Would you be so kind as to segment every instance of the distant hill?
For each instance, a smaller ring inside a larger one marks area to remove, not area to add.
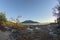
[[[35,21],[30,20],[27,20],[21,23],[40,23]]]

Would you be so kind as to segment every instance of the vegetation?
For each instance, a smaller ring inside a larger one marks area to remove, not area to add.
[[[6,22],[7,21],[5,13],[1,12],[0,13],[0,22]]]
[[[56,8],[55,6],[54,13],[54,14],[57,18],[57,22],[58,26],[56,27],[55,32],[57,35],[57,40],[60,40],[60,2],[59,0],[59,4]]]
[[[4,31],[3,30],[5,31],[7,29],[4,27],[8,27],[6,26],[14,28],[22,27],[22,25],[23,24],[19,23],[19,19],[16,18],[15,20],[17,21],[14,22],[7,20],[6,15],[4,12],[0,12],[0,30]]]
[[[7,22],[6,16],[4,12],[0,12],[0,28],[1,30],[5,30],[4,26],[5,27],[6,20]]]

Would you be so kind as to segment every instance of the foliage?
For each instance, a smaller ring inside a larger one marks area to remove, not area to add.
[[[59,36],[60,38],[60,4],[58,6],[54,8],[54,15],[57,16],[57,22],[58,26],[56,27],[55,32],[57,34],[58,40],[60,40]],[[60,1],[58,2],[60,3]]]
[[[8,21],[4,24],[6,24],[6,26],[15,27],[22,27],[22,24],[15,23],[10,21]]]
[[[7,21],[6,16],[7,15],[3,12],[0,12],[0,30],[5,31],[5,22]]]
[[[0,29],[4,29],[6,27],[12,27],[13,28],[18,27],[16,28],[21,27],[22,27],[22,24],[20,23],[18,18],[17,18],[13,20],[14,22],[10,21],[7,20],[6,15],[4,12],[0,12]],[[14,21],[14,20],[15,20],[16,21]]]
[[[0,12],[0,22],[6,22],[7,21],[6,16],[6,14],[2,12]]]

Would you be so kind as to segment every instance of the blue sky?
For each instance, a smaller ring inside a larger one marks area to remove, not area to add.
[[[15,18],[18,16],[22,16],[20,20],[22,21],[27,20],[32,20],[42,22],[54,22],[52,21],[56,18],[54,18],[52,12],[52,8],[58,4],[57,0],[0,0],[0,12],[3,11],[1,12],[5,11],[8,19],[12,17]]]

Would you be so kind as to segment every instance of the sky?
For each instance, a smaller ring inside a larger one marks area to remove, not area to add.
[[[18,16],[20,16],[20,21],[28,20],[32,20],[37,21],[43,23],[50,22],[54,22],[55,18],[54,16],[53,18],[53,12],[52,14],[53,10],[52,8],[53,8],[58,4],[57,0],[0,0],[0,12],[6,12],[7,17],[6,15],[7,19],[10,19],[11,17],[16,18]]]

